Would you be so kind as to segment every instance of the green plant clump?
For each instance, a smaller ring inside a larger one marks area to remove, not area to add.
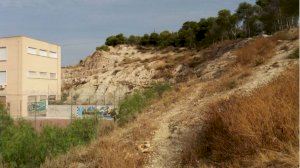
[[[19,120],[14,123],[10,116],[6,112],[3,106],[0,106],[0,164],[5,165],[5,167],[26,167],[30,168],[34,167],[38,167],[45,161],[46,157],[52,157],[57,155],[68,151],[72,147],[89,143],[91,140],[97,136],[97,129],[99,124],[100,124],[98,119],[90,118],[79,119],[72,122],[69,126],[65,128],[61,128],[53,126],[48,126],[44,127],[40,133],[37,133],[29,123],[24,120]]]
[[[172,87],[168,84],[158,83],[159,84],[154,84],[149,88],[146,89],[142,91],[137,91],[130,95],[125,98],[119,105],[119,109],[117,117],[118,124],[123,125],[128,122],[132,120],[136,117],[136,114],[140,112],[151,103],[151,100],[153,100],[157,98],[161,98],[163,93],[171,88]]]
[[[299,48],[296,50],[291,54],[289,56],[290,59],[299,59]]]
[[[96,48],[97,51],[106,51],[106,52],[110,51],[110,49],[107,45],[103,45]]]

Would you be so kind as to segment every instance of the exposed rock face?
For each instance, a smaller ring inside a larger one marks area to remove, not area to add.
[[[160,79],[153,79],[157,71],[152,67],[147,66],[147,61],[143,62],[146,59],[153,58],[156,54],[146,53],[142,53],[134,47],[126,46],[120,46],[113,48],[111,47],[109,52],[97,51],[75,66],[63,68],[62,72],[63,76],[63,88],[65,93],[68,93],[70,99],[71,95],[78,95],[78,102],[101,103],[106,103],[113,104],[123,98],[126,94],[131,92],[135,89],[141,88],[149,86],[152,82],[162,80]]]
[[[157,50],[153,48],[145,48],[123,45],[115,47],[110,47],[110,51],[97,51],[75,66],[66,67],[62,69],[63,92],[68,96],[68,101],[74,96],[78,98],[76,102],[87,103],[94,103],[101,104],[105,103],[112,104],[117,104],[127,94],[137,89],[145,88],[155,82],[169,82],[174,83],[186,81],[190,77],[197,77],[201,79],[206,79],[220,75],[219,69],[223,69],[228,61],[226,60],[219,65],[213,64],[208,65],[203,63],[209,60],[213,60],[227,54],[232,55],[231,50],[241,46],[245,43],[238,40],[215,45],[216,46],[199,51],[182,48],[176,49],[172,48],[168,48],[161,50]]]

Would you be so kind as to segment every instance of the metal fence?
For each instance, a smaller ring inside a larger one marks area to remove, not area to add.
[[[87,117],[92,116],[98,116],[108,120],[113,120],[118,105],[123,97],[119,95],[114,94],[109,97],[107,95],[85,94],[77,95],[79,94],[69,95],[64,95],[56,100],[52,99],[50,95],[25,95],[7,94],[5,95],[0,95],[1,101],[5,102],[8,113],[19,116],[25,116],[29,119],[37,118],[44,119],[67,119],[71,120],[77,118]],[[27,97],[27,103],[26,107],[21,103],[25,101],[23,101],[21,97]],[[24,110],[28,113],[24,115]]]

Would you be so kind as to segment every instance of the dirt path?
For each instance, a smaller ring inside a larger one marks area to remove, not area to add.
[[[155,133],[154,137],[151,142],[154,151],[149,160],[149,164],[144,167],[149,168],[173,168],[180,167],[180,154],[182,151],[182,144],[181,137],[188,128],[181,124],[180,123],[180,117],[182,113],[190,111],[193,106],[191,106],[191,102],[196,101],[198,94],[198,92],[190,92],[190,96],[186,99],[182,101],[176,103],[174,107],[159,118],[160,122],[159,129]],[[224,98],[225,94],[217,94],[204,98],[197,102],[197,109],[206,108],[207,103],[215,101],[221,98]],[[202,90],[199,87],[198,90]]]
[[[145,167],[149,168],[170,167],[176,167],[178,164],[176,156],[178,156],[181,150],[180,145],[176,144],[176,143],[172,137],[174,132],[172,130],[172,118],[180,113],[180,112],[185,111],[183,106],[176,106],[176,107],[167,112],[167,113],[160,118],[160,123],[159,128],[156,132],[154,138],[152,139],[152,143],[154,147],[155,152],[154,153],[151,157],[149,164]]]

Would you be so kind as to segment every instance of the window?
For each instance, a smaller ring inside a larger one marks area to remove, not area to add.
[[[48,98],[49,101],[55,101],[56,100],[56,96],[54,95],[49,95]]]
[[[0,47],[0,61],[7,60],[7,48],[5,47]]]
[[[27,49],[27,53],[30,54],[36,55],[37,53],[37,52],[36,48],[28,47]]]
[[[28,77],[31,78],[37,78],[38,76],[37,77],[37,72],[35,71],[28,71]]]
[[[40,72],[39,75],[40,73],[40,78],[48,78],[47,72]]]
[[[47,57],[47,51],[45,50],[39,50],[39,55],[45,57]]]
[[[50,79],[56,79],[57,78],[56,73],[50,73]]]
[[[52,58],[57,58],[57,53],[52,51],[50,51],[49,56]]]
[[[0,71],[0,85],[6,85],[7,84],[6,81],[7,78],[6,71]]]
[[[40,95],[40,101],[47,101],[47,96],[45,95]]]

